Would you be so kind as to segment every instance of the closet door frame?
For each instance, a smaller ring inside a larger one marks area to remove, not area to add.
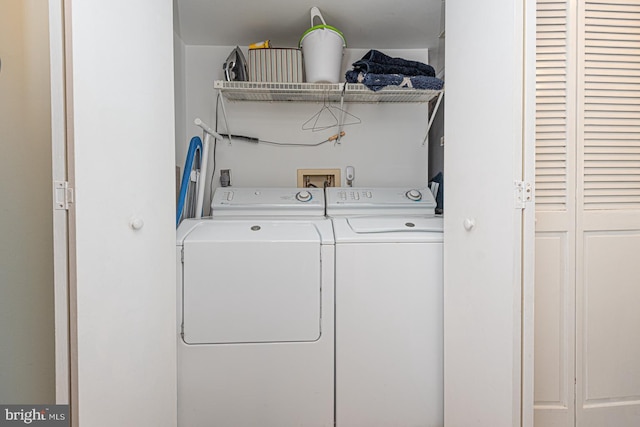
[[[52,208],[53,224],[54,261],[55,365],[55,404],[70,404],[70,380],[69,291],[69,208],[68,202],[72,202],[72,189],[68,184],[67,157],[65,70],[66,65],[65,50],[64,13],[63,0],[48,0],[49,23],[50,68],[51,90],[52,186],[54,204]]]

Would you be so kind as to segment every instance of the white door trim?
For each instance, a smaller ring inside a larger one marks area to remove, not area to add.
[[[526,202],[523,212],[522,229],[523,233],[522,240],[522,331],[521,368],[522,372],[521,385],[521,427],[533,427],[534,423],[534,314],[535,288],[535,197]],[[536,10],[537,2],[533,0],[524,2],[524,18],[523,99],[524,104],[523,133],[523,181],[532,185],[535,181],[535,153],[536,137],[535,133],[536,101]]]
[[[55,382],[56,404],[69,404],[69,390],[70,386],[69,367],[69,333],[68,274],[68,211],[57,206],[54,193],[54,205],[52,206],[53,222],[54,259],[55,349]],[[54,191],[54,182],[67,182],[67,160],[66,139],[65,86],[64,27],[62,0],[49,0],[49,33],[50,57],[51,101],[52,191]]]

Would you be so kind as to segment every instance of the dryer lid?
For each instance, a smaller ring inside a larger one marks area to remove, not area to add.
[[[182,263],[183,340],[189,344],[254,343],[271,342],[312,342],[320,337],[322,272],[322,239],[313,223],[282,221],[257,221],[210,220],[193,229],[184,241]]]
[[[325,217],[313,218],[309,217],[295,218],[265,217],[243,217],[242,219],[220,218],[186,219],[179,226],[176,235],[176,246],[183,246],[186,242],[209,241],[235,241],[244,239],[246,241],[277,241],[300,241],[319,242],[324,245],[330,245],[334,243],[334,235],[331,220]]]
[[[237,220],[203,220],[184,237],[184,244],[202,242],[308,242],[320,244],[323,240],[320,230],[313,222],[304,222],[282,221],[257,218],[253,220],[249,219]]]

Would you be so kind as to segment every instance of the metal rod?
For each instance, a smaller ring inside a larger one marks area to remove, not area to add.
[[[203,149],[201,163],[201,172],[197,184],[198,192],[196,206],[195,218],[201,218],[202,214],[204,195],[207,177],[208,157],[210,141],[210,137],[212,136],[218,140],[223,140],[222,136],[213,130],[199,118],[195,118],[194,122],[197,126],[204,130],[205,134],[203,144]]]

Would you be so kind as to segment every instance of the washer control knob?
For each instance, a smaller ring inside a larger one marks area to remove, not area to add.
[[[421,192],[415,189],[413,189],[406,192],[406,197],[411,200],[415,201],[419,201],[422,199],[422,195]]]
[[[311,201],[312,195],[309,191],[305,190],[302,190],[297,193],[295,197],[298,201],[305,202]]]

